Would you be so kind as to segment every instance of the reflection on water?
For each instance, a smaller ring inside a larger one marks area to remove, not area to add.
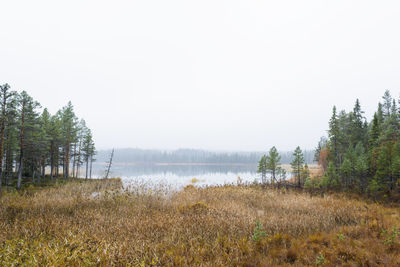
[[[121,177],[121,178],[125,185],[135,181],[142,181],[154,184],[161,183],[181,187],[191,183],[193,178],[197,179],[196,185],[200,186],[211,185],[218,185],[230,183],[237,183],[239,177],[244,182],[254,182],[255,180],[259,181],[259,176],[256,172],[258,166],[252,165],[168,165],[142,164],[132,165],[134,164],[117,164],[112,167],[111,177]],[[93,166],[94,168],[93,173],[95,177],[101,177],[104,175],[105,165],[101,164],[97,164]]]

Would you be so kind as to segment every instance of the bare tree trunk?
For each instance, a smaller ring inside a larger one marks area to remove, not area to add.
[[[108,167],[106,172],[105,179],[107,179],[109,175],[112,164],[112,162],[114,154],[114,148],[111,153],[109,162],[108,163]]]

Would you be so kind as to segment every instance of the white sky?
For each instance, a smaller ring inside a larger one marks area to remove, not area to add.
[[[197,1],[186,0],[100,1],[79,0],[59,1],[51,0],[4,1],[0,2],[0,83],[8,82],[14,90],[25,90],[53,113],[71,100],[79,117],[83,117],[94,132],[97,148],[129,147],[174,149],[183,147],[219,150],[265,150],[274,144],[281,150],[293,149],[298,145],[307,148],[314,148],[320,136],[325,134],[333,105],[349,110],[358,96],[369,119],[385,89],[390,89],[396,98],[400,94],[400,1],[321,1],[298,1],[205,0]]]

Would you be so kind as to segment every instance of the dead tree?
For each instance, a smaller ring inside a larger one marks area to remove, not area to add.
[[[107,165],[106,175],[105,173],[105,179],[107,179],[109,175],[112,164],[112,162],[114,154],[114,149],[112,149],[112,150],[109,161],[107,163],[108,167]]]

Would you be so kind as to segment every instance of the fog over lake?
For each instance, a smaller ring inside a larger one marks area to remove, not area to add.
[[[259,159],[266,152],[217,152],[201,150],[187,149],[183,149],[167,151],[157,150],[129,149],[117,149],[115,152],[110,177],[120,177],[123,181],[125,186],[135,182],[154,184],[167,184],[177,188],[193,183],[198,186],[218,185],[236,183],[240,180],[244,183],[260,182],[261,176],[257,172],[257,164]],[[104,177],[111,150],[104,150],[98,152],[97,161],[93,165],[93,177]],[[292,151],[281,152],[281,162],[287,170],[287,177],[291,177],[288,166],[292,158]],[[306,163],[312,164],[313,151],[304,151]]]
[[[172,164],[117,164],[119,163],[113,165],[111,175],[113,177],[120,177],[123,181],[125,185],[133,181],[138,181],[148,183],[157,184],[161,183],[179,187],[192,183],[192,179],[195,178],[198,180],[195,184],[199,186],[208,185],[212,185],[232,183],[236,183],[239,177],[245,182],[252,182],[255,180],[259,181],[259,176],[256,172],[258,166],[251,164],[233,165],[219,165],[201,164],[197,165],[191,164],[182,164],[178,165]],[[106,164],[102,163],[95,163],[93,173],[95,178],[104,176]]]

